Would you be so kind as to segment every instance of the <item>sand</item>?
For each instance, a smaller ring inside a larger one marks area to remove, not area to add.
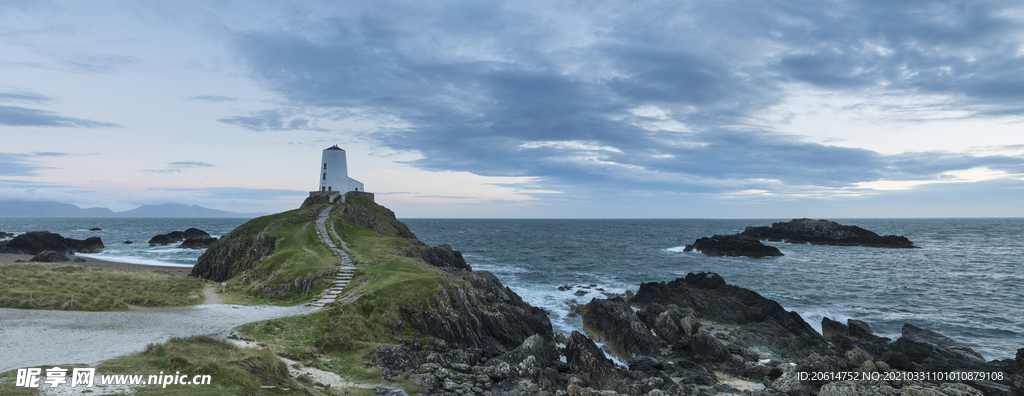
[[[185,308],[159,309],[131,312],[97,312],[30,310],[0,308],[0,372],[21,368],[35,367],[48,368],[58,365],[78,363],[93,367],[101,361],[141,351],[150,343],[163,343],[173,337],[186,337],[196,335],[208,335],[224,339],[235,326],[252,322],[313,312],[316,308],[304,305],[291,307],[226,305],[213,298],[208,298],[204,304]],[[191,269],[112,262],[87,258],[85,263],[69,263],[109,269],[164,271],[185,275]],[[24,255],[0,254],[0,265],[20,259],[26,261],[32,256]],[[216,295],[209,289],[207,295]]]

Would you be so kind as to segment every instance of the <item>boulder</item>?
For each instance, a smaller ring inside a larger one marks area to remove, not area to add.
[[[178,242],[189,239],[211,238],[211,235],[204,231],[194,228],[190,228],[184,231],[175,231],[165,234],[156,235],[147,242],[152,246],[158,245],[165,245]]]
[[[842,225],[833,221],[808,219],[795,219],[789,222],[774,222],[771,227],[754,227],[748,226],[740,235],[751,237],[762,240],[781,241],[792,243],[806,243],[826,245],[856,246],[900,248],[916,248],[910,240],[903,236],[889,235],[881,236],[871,231],[855,226]]]
[[[821,324],[822,326],[822,335],[825,340],[832,341],[835,335],[849,336],[849,330],[848,326],[843,324],[840,322],[832,320],[827,317],[823,317]]]
[[[128,241],[124,241],[123,244],[133,244],[134,242],[129,240]]]
[[[893,350],[901,352],[907,355],[911,361],[920,363],[930,358],[937,360],[948,360],[984,363],[984,357],[971,348],[943,335],[936,332],[920,328],[908,323],[902,327],[902,335],[893,346]]]
[[[693,245],[688,245],[683,249],[687,251],[696,250],[710,256],[742,256],[756,258],[779,256],[784,255],[775,247],[762,244],[758,239],[752,237],[740,235],[714,235],[713,237],[697,239]]]
[[[78,240],[70,238],[66,238],[71,250],[75,252],[84,253],[96,253],[105,248],[105,246],[100,237],[90,237],[84,240]]]
[[[102,229],[100,228],[90,228],[89,231],[102,231]]]
[[[71,260],[63,254],[52,251],[44,251],[34,256],[29,262],[44,262],[48,263],[57,262],[67,262]]]
[[[193,238],[191,239],[187,239],[183,241],[179,248],[196,249],[206,249],[211,247],[219,239],[215,238]]]
[[[860,338],[864,338],[873,335],[873,332],[869,324],[863,321],[852,319],[847,319],[847,326],[849,330],[849,335],[853,337]]]
[[[11,233],[4,232],[0,232],[0,238],[10,238],[15,236],[15,234]]]

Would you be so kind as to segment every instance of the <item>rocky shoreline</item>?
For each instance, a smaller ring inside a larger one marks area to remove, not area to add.
[[[551,334],[549,321],[534,314],[531,326],[544,329],[530,336],[521,322],[482,328],[478,331],[521,334],[499,343],[467,345],[450,327],[426,327],[421,330],[441,340],[427,345],[414,341],[377,350],[369,361],[390,378],[401,377],[422,387],[427,395],[516,395],[539,394],[564,395],[707,395],[730,394],[778,395],[1024,395],[1024,348],[1020,349],[1015,360],[985,361],[974,350],[938,333],[907,324],[898,340],[874,336],[868,323],[852,320],[847,324],[823,319],[824,337],[794,312],[787,312],[781,305],[750,290],[728,284],[714,273],[693,273],[670,282],[643,283],[635,294],[597,299],[573,308],[583,319],[585,333]],[[502,290],[496,278],[476,293],[489,296]],[[486,318],[484,312],[468,311],[447,314],[462,318]],[[448,269],[455,274],[492,277],[489,273]],[[616,365],[608,355],[627,363],[627,367]],[[985,373],[971,376],[947,373]],[[506,298],[514,298],[514,293],[504,292]]]

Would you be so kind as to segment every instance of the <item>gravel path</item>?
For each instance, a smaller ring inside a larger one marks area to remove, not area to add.
[[[170,309],[152,309],[147,312],[95,312],[0,309],[0,372],[26,367],[50,367],[61,364],[79,363],[94,366],[101,361],[141,351],[150,343],[162,343],[173,337],[184,337],[196,335],[206,335],[225,338],[233,327],[246,323],[282,317],[306,314],[317,309],[306,305],[290,307],[224,305],[208,299],[208,303],[191,307]]]

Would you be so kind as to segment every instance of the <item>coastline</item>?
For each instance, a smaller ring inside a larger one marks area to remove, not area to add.
[[[85,259],[85,262],[78,262],[72,261],[56,263],[58,264],[81,265],[97,268],[130,271],[162,271],[177,275],[186,276],[191,272],[191,267],[162,266],[112,261],[77,255],[70,258],[79,257]],[[0,253],[0,265],[15,264],[15,260],[21,260],[27,263],[34,255],[20,254]]]

